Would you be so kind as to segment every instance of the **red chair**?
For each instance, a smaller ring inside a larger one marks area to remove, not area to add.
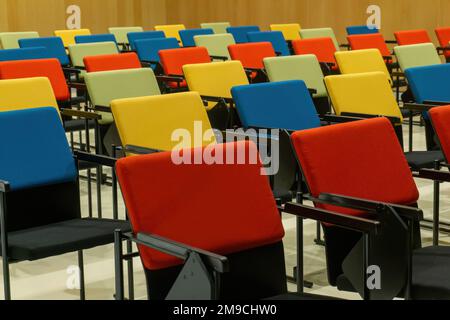
[[[137,54],[132,52],[132,53],[115,54],[109,55],[88,56],[84,58],[84,62],[85,66],[87,72],[91,72],[110,71],[115,70],[130,69],[141,68],[142,66]]]
[[[437,37],[444,55],[446,58],[448,63],[450,60],[450,50],[445,50],[445,48],[449,48],[450,46],[450,27],[443,27],[441,28],[436,28],[435,31]]]
[[[277,56],[272,44],[269,42],[257,42],[253,43],[250,43],[231,45],[228,48],[232,60],[236,60],[241,61],[245,69],[250,72],[250,80],[253,82],[264,82],[267,78],[264,72],[264,59]]]
[[[424,43],[428,43],[432,42],[426,30],[420,29],[421,30],[417,30],[399,31],[394,33],[395,37],[397,41],[398,45],[402,46],[405,45],[410,45]]]
[[[171,88],[186,88],[186,82],[184,79],[183,66],[189,64],[210,63],[211,61],[208,51],[205,47],[190,47],[188,48],[184,48],[163,50],[159,51],[160,60],[164,72],[166,76],[169,76],[169,78],[159,77],[157,78],[168,80],[166,83]],[[170,77],[174,77],[172,80],[180,79],[177,81],[171,81]]]
[[[335,53],[337,49],[332,39],[332,38],[327,37],[321,38],[316,38],[297,40],[292,41],[292,45],[294,54],[299,55],[310,54],[314,54],[322,65],[327,67],[324,69],[329,69],[334,72],[338,70],[337,63],[335,59]]]
[[[347,38],[350,46],[352,50],[374,49],[378,49],[384,57],[391,57],[391,53],[388,47],[382,34],[378,33],[377,34],[357,35],[348,36]]]

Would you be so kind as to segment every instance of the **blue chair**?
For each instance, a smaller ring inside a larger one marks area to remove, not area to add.
[[[139,58],[142,62],[146,62],[150,63],[154,71],[158,66],[160,62],[159,51],[163,50],[180,48],[179,41],[175,38],[162,38],[160,39],[156,39],[136,40],[134,43]]]
[[[247,35],[249,42],[271,42],[274,48],[275,52],[283,56],[287,56],[291,55],[289,47],[281,31],[266,31],[262,32],[249,32]]]
[[[347,34],[350,35],[354,35],[371,34],[375,34],[380,32],[380,30],[375,26],[371,26],[364,25],[360,26],[350,26],[346,28]]]
[[[81,300],[85,298],[83,271],[83,250],[105,245],[114,242],[114,229],[129,229],[129,224],[124,221],[104,219],[82,218],[80,207],[79,178],[76,161],[69,146],[60,117],[56,108],[44,108],[30,109],[0,113],[0,136],[5,137],[0,140],[0,199],[6,206],[0,205],[0,223],[2,231],[1,240],[2,251],[4,291],[7,301],[11,298],[9,267],[10,262],[33,261],[73,252],[78,252],[81,288],[80,293]],[[113,167],[115,163],[114,158],[100,164],[100,157],[84,153],[77,153],[77,159]]]
[[[144,32],[134,32],[128,33],[128,38],[131,50],[136,50],[135,43],[135,41],[140,40],[155,39],[166,38],[165,33],[162,31],[146,31]]]
[[[76,44],[94,43],[103,42],[113,42],[117,43],[115,36],[112,34],[97,34],[95,35],[83,35],[75,36],[75,40]]]
[[[184,47],[195,47],[196,45],[194,39],[195,36],[200,35],[210,35],[214,34],[214,33],[213,29],[189,29],[187,30],[182,30],[179,32],[180,36],[182,42]]]
[[[293,197],[293,187],[296,181],[297,163],[290,142],[290,132],[295,131],[317,128],[322,125],[310,93],[304,81],[300,80],[278,82],[255,84],[243,86],[239,86],[232,88],[232,95],[242,124],[245,129],[281,129],[280,133],[278,137],[272,135],[269,138],[279,142],[279,162],[280,166],[278,172],[272,176],[272,186],[275,198],[281,203],[291,201]],[[268,138],[263,136],[259,133],[258,138]]]
[[[9,61],[27,60],[42,59],[46,59],[53,58],[50,53],[45,47],[31,47],[33,48],[28,48],[10,49],[0,50],[0,62]]]
[[[70,60],[68,56],[62,40],[60,37],[46,37],[42,38],[28,39],[23,39],[19,40],[19,44],[21,48],[45,47],[48,55],[52,58],[57,58],[60,62],[62,66],[67,66],[70,64]]]
[[[242,43],[247,43],[248,39],[247,34],[250,32],[259,32],[260,28],[257,26],[240,26],[238,27],[231,27],[227,28],[227,32],[233,35],[234,39],[237,44]]]

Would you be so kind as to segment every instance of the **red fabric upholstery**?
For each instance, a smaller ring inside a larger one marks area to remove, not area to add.
[[[240,60],[245,68],[264,69],[264,64],[263,59],[270,57],[276,57],[276,53],[273,46],[270,42],[257,42],[253,43],[250,43],[231,45],[228,48],[232,60]]]
[[[382,34],[378,33],[376,34],[372,34],[356,35],[348,36],[347,38],[352,50],[375,49],[379,49],[379,50],[383,56],[391,56],[391,53],[388,47]]]
[[[335,58],[335,53],[337,50],[333,41],[332,38],[326,37],[322,38],[317,38],[297,40],[292,41],[292,45],[295,55],[314,54],[320,62],[327,63],[332,63],[337,65]]]
[[[139,59],[136,53],[130,53],[116,54],[104,55],[92,56],[88,56],[84,58],[84,62],[87,72],[94,72],[107,71],[127,69],[133,69],[142,67]]]
[[[429,112],[435,130],[438,137],[444,154],[447,161],[447,163],[450,159],[450,129],[449,125],[450,121],[450,104],[449,106],[445,106],[433,108]]]
[[[444,27],[442,28],[436,28],[435,32],[441,47],[445,48],[450,46],[450,27]],[[445,58],[446,57],[450,57],[450,51],[444,51]]]
[[[261,164],[229,165],[220,164],[176,165],[172,162],[171,152],[143,156],[130,157],[119,160],[116,169],[134,233],[149,233],[169,238],[176,241],[224,255],[242,251],[276,243],[282,240],[284,232],[274,199],[266,176],[261,175]],[[179,260],[151,249],[140,247],[141,257],[146,268],[152,270],[162,269],[179,264]],[[235,160],[238,149],[257,154],[256,145],[247,141],[213,146],[214,153],[224,149],[223,155],[233,151]],[[204,148],[193,149],[191,157],[202,156]]]
[[[409,30],[407,31],[403,31],[395,32],[394,34],[397,41],[398,45],[402,46],[403,45],[410,45],[424,43],[428,43],[432,42],[426,30]]]
[[[386,118],[377,118],[298,132],[294,133],[292,137],[293,143],[304,174],[312,195],[316,197],[323,193],[331,193],[405,205],[411,205],[417,202],[419,194],[403,152],[391,123]],[[362,213],[340,208],[338,212],[353,215],[360,215]],[[322,206],[322,208],[335,210],[337,209],[330,206]]]
[[[29,78],[36,77],[47,77],[50,81],[57,101],[67,101],[70,97],[70,92],[60,63],[58,59],[41,59],[39,60],[28,60],[16,61],[0,62],[0,79],[4,80],[7,79]]]

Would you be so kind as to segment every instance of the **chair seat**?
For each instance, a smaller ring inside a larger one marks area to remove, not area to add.
[[[114,240],[114,230],[119,229],[125,232],[130,232],[130,222],[104,219],[79,219],[66,221],[40,227],[8,233],[9,249],[9,256],[12,261],[22,261],[26,260],[31,261],[58,255],[92,248],[112,243]]]
[[[411,152],[405,153],[406,158],[412,170],[416,171],[422,169],[430,169],[434,168],[434,164],[436,160],[441,162],[445,161],[444,155],[443,155],[442,151],[415,151]]]
[[[450,247],[435,246],[421,249],[415,251],[413,257],[413,284],[412,297],[416,300],[450,300]]]

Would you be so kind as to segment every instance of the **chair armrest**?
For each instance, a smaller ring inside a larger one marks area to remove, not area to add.
[[[157,65],[161,62],[158,61],[148,60],[141,60],[141,64],[142,63],[150,65]]]
[[[75,82],[68,82],[68,86],[71,88],[78,89],[82,89],[86,90],[87,87],[85,83]]]
[[[181,259],[186,260],[193,251],[202,257],[202,261],[215,271],[221,273],[225,273],[229,271],[229,263],[227,258],[223,256],[201,249],[197,248],[159,236],[143,233],[139,233],[135,236],[131,234],[123,235],[127,238],[136,243],[161,252]]]
[[[70,67],[62,67],[63,71],[71,73],[76,73],[78,74],[87,69],[84,68],[86,67],[80,66],[74,66]]]
[[[88,112],[79,110],[62,108],[60,111],[61,115],[63,115],[73,117],[78,117],[83,118],[89,120],[101,120],[102,118],[102,116],[96,113],[92,112]]]
[[[361,218],[342,214],[330,211],[294,203],[287,203],[284,208],[283,212],[303,218],[331,224],[347,229],[370,234],[376,234],[380,231],[381,224],[379,221]]]
[[[411,207],[388,203],[380,202],[359,198],[340,195],[332,194],[325,194],[320,195],[318,199],[310,198],[311,201],[326,204],[348,208],[350,209],[366,211],[375,213],[383,211],[388,206],[394,209],[399,215],[408,219],[415,220],[419,221],[423,219],[423,211],[420,209]]]
[[[385,43],[388,44],[397,44],[397,40],[385,40]]]
[[[349,49],[350,48],[350,44],[339,44],[339,47],[342,48]]]
[[[412,111],[418,111],[423,112],[428,111],[433,108],[434,108],[439,105],[428,104],[410,103],[404,103],[403,108]]]
[[[413,174],[415,178],[430,180],[444,182],[450,182],[450,172],[442,171],[431,169],[422,169],[417,173]]]
[[[222,97],[206,96],[203,95],[201,96],[202,100],[209,102],[215,102],[220,103],[218,102],[234,103],[234,100],[231,98]]]
[[[437,106],[441,106],[450,105],[450,102],[448,101],[435,101],[429,100],[431,101],[426,100],[428,101],[424,101],[424,104],[432,105]]]
[[[309,88],[308,89],[309,93],[312,95],[317,94],[317,89]]]
[[[389,116],[379,115],[361,114],[357,113],[349,113],[343,112],[345,113],[341,113],[341,116],[355,117],[364,119],[368,119],[382,117],[386,118],[391,121],[392,124],[401,124],[401,122],[400,118],[393,117]]]
[[[211,59],[214,60],[227,61],[229,60],[228,57],[222,56],[210,55]]]
[[[358,121],[363,120],[366,118],[356,117],[347,116],[343,116],[327,114],[321,117],[321,120],[326,122],[335,123],[344,123]]]
[[[96,105],[91,108],[94,110],[103,112],[112,113],[111,107],[107,106]]]
[[[9,182],[1,180],[0,181],[0,192],[5,193],[6,193],[10,191],[10,186]]]
[[[157,78],[157,80],[161,82],[172,82],[181,83],[186,79],[182,76],[168,75],[159,75],[155,77]]]
[[[122,151],[138,155],[144,155],[156,153],[164,152],[164,151],[156,149],[147,148],[138,146],[130,145],[126,145],[125,148],[122,149]]]
[[[85,152],[76,150],[75,149],[74,154],[75,158],[79,161],[84,161],[89,163],[96,164],[108,167],[114,168],[116,163],[117,159],[101,155],[98,155]]]

